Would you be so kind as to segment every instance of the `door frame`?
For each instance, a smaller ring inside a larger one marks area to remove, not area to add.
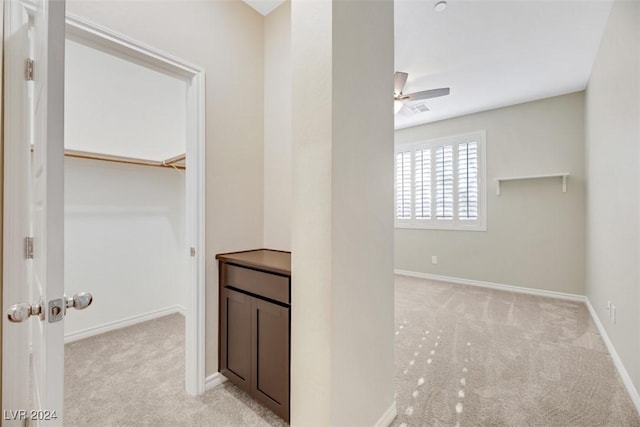
[[[101,51],[108,53],[187,82],[186,114],[186,231],[188,246],[195,249],[195,256],[190,256],[188,287],[188,296],[185,317],[185,387],[187,392],[194,396],[204,393],[205,389],[205,254],[204,248],[205,166],[205,70],[200,67],[82,18],[67,13],[66,20],[66,38]]]
[[[0,310],[4,311],[3,298],[4,287],[3,268],[4,231],[4,72],[3,67],[0,67]],[[3,323],[0,321],[0,408],[4,408],[3,401],[3,371],[2,367],[3,363]],[[4,1],[0,1],[0,58],[4,58],[4,5]]]

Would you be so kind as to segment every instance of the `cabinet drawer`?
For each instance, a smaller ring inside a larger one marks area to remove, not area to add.
[[[290,304],[290,295],[289,278],[277,275],[228,264],[222,264],[223,272],[223,286],[230,286],[260,296],[287,304]]]

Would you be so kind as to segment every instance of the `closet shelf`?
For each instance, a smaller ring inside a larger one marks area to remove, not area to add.
[[[553,174],[529,175],[525,176],[509,177],[493,178],[496,183],[496,195],[500,196],[501,192],[501,181],[524,180],[533,179],[556,178],[561,178],[562,188],[562,192],[566,193],[567,189],[567,179],[570,174],[568,173],[557,173]]]
[[[133,158],[95,153],[65,149],[64,155],[68,157],[96,160],[120,163],[169,168],[184,170],[185,169],[184,160],[186,159],[186,155],[182,154],[163,161],[150,160],[137,158]]]

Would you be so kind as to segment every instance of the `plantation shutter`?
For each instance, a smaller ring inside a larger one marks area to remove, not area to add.
[[[486,136],[484,130],[462,135],[457,135],[426,141],[421,141],[398,144],[395,148],[395,227],[400,228],[480,231],[486,231],[486,219],[485,158]]]
[[[458,145],[458,216],[460,220],[478,220],[478,146],[477,142],[466,142]]]
[[[419,149],[415,151],[415,219],[431,219],[431,149]]]
[[[453,147],[450,145],[436,147],[436,162],[435,166],[436,178],[436,219],[452,219],[453,217],[453,164]]]
[[[396,175],[395,179],[396,187],[396,219],[410,219],[412,211],[411,177],[411,151],[409,151],[396,153]]]

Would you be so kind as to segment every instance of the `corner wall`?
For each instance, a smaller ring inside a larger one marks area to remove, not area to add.
[[[421,141],[486,129],[487,201],[487,231],[460,231],[409,229],[395,229],[395,269],[574,294],[584,294],[585,255],[584,250],[585,232],[584,113],[584,92],[570,94],[488,111],[396,131],[395,143]],[[552,178],[504,182],[501,188],[501,196],[496,195],[494,178],[552,173],[570,172],[567,194],[561,191],[560,178]],[[431,256],[438,256],[438,264],[431,264]]]
[[[292,169],[292,138],[291,134],[292,78],[291,47],[291,1],[288,0],[265,17],[264,30],[265,69],[264,82],[264,211],[264,248],[291,251]]]
[[[291,326],[292,334],[291,377],[291,425],[354,426],[389,425],[395,416],[393,377],[393,115],[389,98],[393,86],[393,4],[391,0],[373,2],[351,1],[294,1],[292,5],[292,50],[293,80],[292,137],[293,145],[292,284]],[[352,93],[359,93],[358,103],[353,101]]]
[[[395,415],[394,366],[393,187],[393,113],[389,96],[392,92],[394,65],[394,8],[392,0],[370,1],[333,1],[332,63],[333,77],[332,98],[332,246],[329,254],[332,259],[332,284],[331,299],[332,321],[332,426],[365,426],[390,425]]]
[[[217,253],[261,247],[263,243],[263,216],[264,72],[263,17],[240,0],[224,1],[180,1],[152,2],[127,0],[115,2],[103,1],[92,2],[71,0],[67,4],[67,12],[84,18],[200,66],[206,71],[206,203],[205,207],[206,321],[206,374],[211,375],[218,370],[218,287],[217,266],[213,256]]]
[[[640,390],[640,154],[640,3],[633,1],[616,1],[613,6],[586,92],[586,155],[588,187],[587,198],[587,258],[586,293],[637,390]],[[607,307],[607,300],[616,306],[616,324],[611,321]]]

